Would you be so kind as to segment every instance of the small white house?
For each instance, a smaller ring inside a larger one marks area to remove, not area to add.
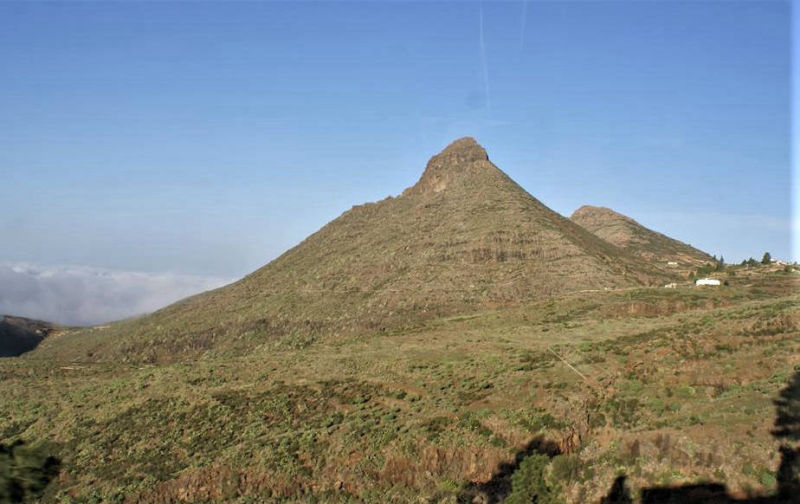
[[[665,283],[664,288],[674,289],[677,288],[677,283],[673,282],[671,283],[666,284]]]
[[[667,264],[667,266],[673,268],[677,268],[678,266],[678,262],[674,261],[668,261]]]
[[[702,279],[697,279],[695,283],[697,287],[698,286],[718,286],[722,285],[719,279],[709,278],[700,278]]]

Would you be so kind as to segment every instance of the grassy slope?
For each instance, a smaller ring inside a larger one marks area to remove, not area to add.
[[[569,502],[591,502],[607,490],[618,471],[628,473],[632,487],[705,480],[724,481],[739,493],[770,491],[777,462],[776,441],[769,435],[775,411],[772,402],[790,374],[800,365],[798,281],[786,274],[752,271],[731,278],[731,287],[715,289],[646,289],[583,293],[458,316],[432,318],[413,328],[319,341],[299,349],[293,340],[268,341],[244,355],[214,349],[196,361],[163,365],[78,364],[29,358],[0,360],[0,442],[20,437],[49,445],[65,462],[62,480],[50,489],[45,502],[66,500],[149,502],[181,498],[196,501],[258,502],[297,496],[303,500],[388,502],[452,501],[470,481],[484,482],[530,440],[541,435],[567,446],[573,432],[581,437],[575,452],[553,464]],[[589,379],[585,381],[555,357],[551,348]]]

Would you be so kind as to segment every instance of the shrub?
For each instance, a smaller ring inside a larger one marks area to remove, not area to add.
[[[575,455],[563,455],[553,458],[552,465],[551,475],[554,480],[560,482],[570,482],[575,481],[579,478],[581,470],[581,460]]]
[[[506,500],[506,504],[529,504],[534,502],[538,504],[559,504],[563,502],[558,485],[548,482],[546,473],[549,463],[548,456],[541,454],[534,454],[525,458],[512,476],[512,491]]]
[[[22,440],[9,445],[0,444],[0,502],[23,502],[38,498],[50,482],[60,472],[60,461],[54,457],[47,455],[44,450],[26,445]]]

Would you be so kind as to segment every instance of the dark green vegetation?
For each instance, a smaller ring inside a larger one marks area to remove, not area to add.
[[[563,502],[557,476],[547,477],[547,470],[551,460],[545,454],[533,454],[524,459],[517,470],[512,476],[512,491],[506,500],[506,504],[527,504],[533,502],[544,504],[559,504]],[[559,461],[565,459],[559,457]],[[550,479],[556,482],[548,481]]]
[[[50,323],[18,317],[4,316],[0,320],[0,357],[18,356],[26,352],[33,350],[47,335],[58,327]]]
[[[608,208],[591,206],[586,205],[580,208],[573,213],[570,219],[604,240],[631,253],[644,260],[665,266],[670,262],[675,262],[677,267],[683,270],[703,265],[707,263],[717,263],[716,259],[704,252],[679,241],[645,227],[629,217],[618,213]]]
[[[40,447],[36,448],[27,445],[19,440],[9,445],[0,444],[0,503],[13,502],[33,502],[41,496],[44,490],[53,478],[58,475],[60,468],[60,462],[54,457],[47,454],[47,449]]]

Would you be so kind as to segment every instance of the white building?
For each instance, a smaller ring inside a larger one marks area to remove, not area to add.
[[[669,288],[673,289],[677,288],[677,283],[673,282],[674,283],[669,283],[664,285],[664,288]]]
[[[721,285],[721,283],[719,279],[709,278],[700,278],[702,279],[697,279],[695,283],[697,287],[698,286],[705,286],[703,285],[712,286],[717,286]]]
[[[668,261],[667,264],[668,267],[672,267],[674,268],[678,267],[678,263],[675,261]]]

